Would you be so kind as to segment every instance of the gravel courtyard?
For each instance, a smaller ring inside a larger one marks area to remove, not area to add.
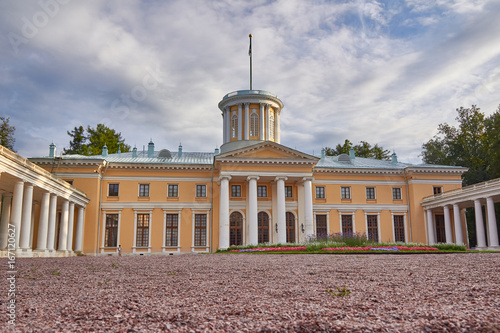
[[[123,257],[17,258],[18,274],[16,282],[17,310],[16,331],[101,331],[140,332],[165,330],[170,331],[260,331],[264,332],[289,331],[343,331],[364,332],[369,331],[500,332],[500,254],[473,254],[366,255],[343,255],[203,254],[193,255]],[[1,290],[0,331],[15,331],[7,322],[6,304],[8,287],[6,279],[2,278],[0,284]],[[338,292],[345,287],[350,292],[343,296]],[[7,260],[2,258],[0,264],[6,269]]]

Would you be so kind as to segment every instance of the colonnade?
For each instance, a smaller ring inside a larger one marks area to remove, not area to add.
[[[78,205],[71,201],[42,189],[39,214],[37,235],[33,234],[36,203],[33,199],[34,190],[35,186],[29,182],[17,181],[14,185],[12,193],[4,191],[3,196],[0,224],[0,249],[15,250],[22,254],[29,254],[33,251],[51,255],[53,251],[70,252],[82,252],[85,207]],[[61,215],[59,223],[59,230],[56,229],[57,225],[58,201],[61,205]],[[36,236],[36,249],[32,249],[33,241]],[[13,242],[9,240],[9,235],[14,232]],[[75,209],[76,211],[76,228],[75,225]],[[9,242],[14,244],[9,246]]]
[[[271,233],[275,233],[274,239],[274,243],[286,243],[286,209],[285,182],[289,179],[284,176],[279,176],[274,178],[274,184],[276,187],[276,197],[272,196],[273,204],[273,208],[277,212],[273,212],[276,228],[270,227]],[[229,194],[231,175],[224,175],[219,178],[220,182],[219,242],[219,249],[225,249],[229,247],[230,219],[230,207]],[[247,203],[248,210],[246,214],[248,226],[248,234],[244,243],[246,245],[253,245],[258,243],[258,214],[259,210],[258,206],[257,183],[260,178],[259,176],[251,175],[246,178],[248,186],[248,192]],[[303,192],[302,199],[297,203],[304,211],[304,232],[309,235],[314,233],[313,218],[312,183],[312,177],[305,177],[298,182],[299,192]]]

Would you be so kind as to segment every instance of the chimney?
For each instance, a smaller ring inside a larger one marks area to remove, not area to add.
[[[135,145],[132,151],[132,156],[133,158],[137,158],[137,149]]]
[[[151,139],[148,145],[148,157],[150,158],[154,157],[154,144]]]
[[[49,157],[53,158],[55,157],[56,145],[52,142],[49,146]]]
[[[106,144],[105,144],[102,149],[102,154],[100,154],[104,157],[107,157],[108,155],[108,149]]]
[[[178,158],[181,158],[182,156],[182,145],[180,144],[178,148]]]
[[[354,160],[355,158],[355,151],[352,147],[349,152],[349,156],[351,160]]]
[[[398,163],[397,156],[395,152],[393,152],[392,157],[392,164],[396,164]]]

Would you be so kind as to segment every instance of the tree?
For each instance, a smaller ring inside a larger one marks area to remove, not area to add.
[[[0,145],[1,145],[13,151],[14,151],[14,147],[15,139],[14,137],[15,127],[10,125],[9,122],[10,118],[8,117],[1,117],[0,115]]]
[[[353,148],[355,152],[356,156],[360,157],[369,158],[373,158],[383,160],[389,160],[391,155],[389,150],[386,150],[382,147],[377,144],[373,146],[369,143],[365,141],[360,141],[360,143],[354,146],[350,140],[346,139],[343,145],[337,144],[336,148],[334,149],[327,147],[324,148],[326,156],[333,156],[343,154],[349,154],[351,148]]]
[[[124,142],[126,141],[121,137],[121,133],[117,133],[114,129],[109,128],[103,124],[99,124],[94,128],[89,127],[88,125],[86,131],[82,126],[76,127],[71,131],[67,131],[67,134],[71,137],[69,149],[64,149],[64,154],[96,155],[100,155],[105,144],[106,145],[110,154],[118,152],[118,146],[121,152],[128,152],[132,148]]]
[[[500,178],[500,105],[499,105],[496,112],[489,117],[485,120],[486,143],[488,155],[489,164],[488,169],[491,178]]]
[[[478,107],[474,105],[470,108],[465,108],[461,107],[457,109],[458,115],[456,118],[459,124],[457,128],[445,123],[438,125],[438,134],[422,146],[423,150],[421,155],[425,163],[468,167],[469,171],[463,175],[463,185],[468,185],[484,181],[491,179],[489,162],[487,158],[489,149],[488,144],[488,136],[486,132],[485,117]],[[491,137],[490,141],[494,142]]]

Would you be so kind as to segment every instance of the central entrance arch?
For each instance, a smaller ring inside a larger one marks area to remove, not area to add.
[[[233,212],[230,216],[230,246],[234,246],[243,245],[243,217],[241,213],[237,212]]]

